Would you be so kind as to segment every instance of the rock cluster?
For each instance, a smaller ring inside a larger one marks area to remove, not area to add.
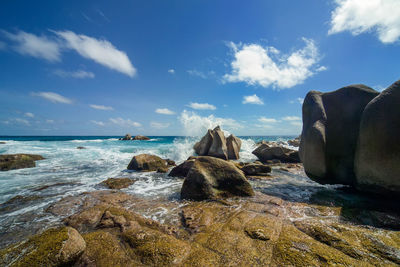
[[[133,138],[130,134],[126,134],[125,137],[118,139],[121,140],[150,140],[150,138],[145,136],[139,135],[138,135],[134,137]]]
[[[400,196],[400,181],[399,177],[400,169],[400,144],[396,141],[400,131],[400,80],[380,94],[376,91],[364,85],[351,85],[329,93],[324,93],[312,91],[307,94],[303,106],[303,128],[300,147],[300,156],[307,174],[311,179],[324,184],[344,184],[353,186],[364,191],[379,193],[387,193]]]
[[[227,160],[228,159],[239,159],[239,153],[241,146],[241,140],[237,137],[232,134],[226,139],[223,132],[218,125],[213,130],[209,129],[206,135],[202,137],[202,139],[194,145],[194,149],[198,156],[210,156],[219,158]]]
[[[0,251],[0,265],[5,266],[398,266],[400,262],[400,232],[359,226],[339,219],[341,208],[301,203],[295,203],[259,193],[256,199],[216,201],[186,202],[184,206],[178,203],[170,210],[177,215],[175,220],[163,223],[138,215],[137,210],[159,211],[160,203],[150,200],[142,200],[121,192],[99,191],[66,198],[55,204],[54,209],[60,211],[61,217],[71,210],[71,202],[78,212],[72,215],[67,215],[64,223],[68,226],[48,230],[23,242],[12,245]],[[288,221],[287,216],[294,219]]]
[[[40,155],[28,154],[2,154],[4,155],[0,155],[0,171],[6,171],[25,168],[29,168],[36,167],[36,165],[35,161],[44,159],[45,158]]]

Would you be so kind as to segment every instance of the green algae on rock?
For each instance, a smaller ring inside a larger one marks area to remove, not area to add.
[[[12,245],[0,251],[0,263],[4,266],[13,266],[17,267],[21,266],[63,266],[74,263],[84,251],[86,247],[86,243],[79,233],[74,229],[70,227],[57,228],[49,229],[42,233],[31,237],[31,238],[26,241]]]
[[[35,161],[44,159],[41,155],[27,154],[3,154],[5,155],[0,155],[0,171],[6,171],[25,168],[29,168],[36,167]]]

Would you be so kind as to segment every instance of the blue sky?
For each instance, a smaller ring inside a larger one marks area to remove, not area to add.
[[[216,124],[237,135],[293,135],[301,133],[301,102],[309,90],[331,91],[353,83],[363,83],[381,91],[399,78],[400,1],[396,0],[325,0],[203,1],[103,1],[7,1],[0,3],[0,135],[122,135],[126,133],[152,135],[180,135],[195,134]]]

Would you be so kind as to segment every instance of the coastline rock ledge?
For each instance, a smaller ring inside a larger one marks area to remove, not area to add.
[[[216,126],[213,130],[209,129],[206,135],[202,137],[202,139],[194,145],[194,149],[198,156],[210,156],[223,159],[225,160],[232,159],[234,160],[239,159],[239,153],[241,146],[241,140],[237,137],[232,134],[226,139],[223,132],[220,128],[220,126]]]

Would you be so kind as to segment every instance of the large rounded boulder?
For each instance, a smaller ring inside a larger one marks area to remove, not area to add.
[[[359,126],[364,109],[371,100],[380,93],[364,85],[351,85],[332,92],[324,93],[313,91],[308,93],[303,104],[303,127],[300,146],[300,158],[304,165],[305,171],[310,178],[322,184],[342,184],[355,185],[354,160],[355,153],[359,132]]]
[[[255,194],[251,186],[241,170],[238,169],[234,164],[227,161],[212,157],[203,156],[196,159],[185,179],[181,191],[181,199],[187,199],[200,200],[220,198],[222,197],[243,196],[251,196]]]
[[[281,146],[271,146],[265,143],[259,145],[252,153],[258,157],[261,162],[267,163],[272,160],[279,160],[280,162],[289,163],[296,163],[300,162],[299,155],[298,157],[298,152]]]
[[[399,140],[400,132],[400,81],[398,81],[373,99],[365,108],[361,121],[358,146],[357,147],[355,161],[355,170],[357,178],[357,186],[360,190],[381,193],[392,193],[400,197],[400,144]]]
[[[134,156],[129,164],[127,168],[128,170],[145,171],[154,171],[163,170],[167,168],[168,168],[168,163],[166,160],[162,159],[159,157],[154,155],[144,154],[139,154],[141,155]]]

